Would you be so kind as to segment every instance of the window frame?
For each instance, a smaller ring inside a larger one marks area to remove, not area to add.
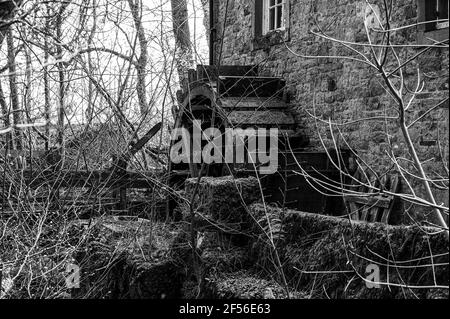
[[[418,22],[422,23],[419,27],[419,31],[430,32],[443,29],[450,27],[449,26],[448,22],[437,22],[438,18],[438,14],[440,10],[440,5],[442,0],[417,0],[418,16]],[[448,18],[448,12],[447,15]]]
[[[283,28],[269,31],[264,30],[264,24],[267,22],[264,22],[265,17],[264,2],[267,0],[252,0],[252,31],[253,39],[251,45],[251,50],[267,49],[274,45],[278,45],[284,42],[290,42],[290,10],[291,0],[284,0],[283,15],[283,21],[284,23]]]
[[[278,3],[278,0],[275,0],[274,6],[270,4],[270,0],[263,0],[263,6],[262,29],[262,35],[268,34],[272,32],[280,31],[284,31],[286,28],[286,0],[281,0],[281,3]],[[270,28],[271,10],[274,10],[274,26],[272,29]],[[280,27],[277,27],[278,23],[278,10],[281,10],[281,20]]]
[[[448,21],[446,22],[436,22],[436,30],[447,28],[449,28],[449,23]],[[436,2],[436,12],[440,12],[439,10],[440,4],[441,2],[439,0],[437,1]],[[449,16],[449,6],[447,6],[447,20]]]
[[[448,23],[437,23],[435,19],[431,19],[430,15],[434,15],[426,8],[429,4],[427,0],[417,0],[417,21],[419,24],[417,28],[417,44],[422,45],[427,44],[431,44],[436,41],[442,41],[448,38],[448,30],[449,28]],[[439,2],[439,0],[436,1]]]

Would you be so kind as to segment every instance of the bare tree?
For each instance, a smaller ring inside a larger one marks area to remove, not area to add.
[[[44,83],[44,108],[45,130],[45,150],[49,152],[50,144],[50,115],[51,111],[50,98],[49,68],[49,58],[50,56],[49,49],[50,51],[48,35],[50,31],[50,8],[48,4],[46,4],[46,13],[44,31],[46,33],[44,36],[44,45],[43,49],[44,53],[43,79]]]
[[[7,31],[9,27],[13,22],[11,21],[17,8],[21,5],[23,1],[21,0],[9,0],[7,1],[2,1],[1,5],[0,18],[0,45],[1,45],[7,33]]]
[[[149,111],[149,107],[147,102],[146,91],[146,71],[148,59],[148,54],[147,50],[148,42],[144,30],[142,23],[142,0],[128,0],[129,5],[133,19],[139,42],[140,50],[140,54],[137,60],[136,67],[138,75],[137,89],[137,93],[139,101],[141,113],[142,115],[146,115]]]
[[[0,82],[0,101],[1,111],[2,111],[1,115],[3,119],[3,123],[4,127],[8,128],[11,124],[10,119],[10,111],[7,103],[5,97],[3,90],[1,80]],[[13,140],[10,131],[4,134],[6,134],[6,141],[5,146],[7,151],[13,148],[13,143],[12,145]]]
[[[88,105],[86,117],[88,122],[91,122],[93,117],[94,107],[93,101],[94,97],[94,87],[92,81],[89,81],[88,88]],[[95,34],[97,26],[97,1],[93,0],[92,5],[92,14],[93,24],[87,40],[87,45],[89,48],[92,44]],[[94,71],[92,52],[88,52],[88,63],[89,73],[93,73]]]
[[[188,14],[187,1],[185,0],[171,0],[173,24],[173,28],[175,36],[176,48],[176,61],[180,84],[182,88],[185,88],[188,83],[187,74],[188,69],[193,68],[193,55],[192,44],[190,39],[190,35]]]
[[[9,75],[10,93],[12,108],[14,125],[20,125],[22,122],[22,111],[20,105],[18,91],[17,86],[16,51],[13,36],[13,32],[11,28],[9,28],[7,34],[8,58]],[[16,128],[14,131],[14,140],[17,150],[22,150],[22,135],[19,129]]]
[[[65,70],[64,63],[60,60],[57,64],[58,71],[59,91],[58,119],[58,136],[57,143],[60,150],[62,157],[64,154],[64,137],[65,109],[65,95],[66,91],[65,74]],[[65,12],[70,2],[62,2],[59,6],[56,18],[55,26],[56,30],[56,39],[58,42],[56,45],[56,51],[58,59],[62,60],[63,56],[63,50],[62,46],[63,38],[63,20]]]

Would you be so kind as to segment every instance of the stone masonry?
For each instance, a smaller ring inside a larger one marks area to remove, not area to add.
[[[351,55],[345,47],[337,43],[322,39],[309,32],[316,27],[316,21],[325,33],[332,37],[361,44],[368,43],[363,22],[368,7],[364,0],[287,0],[289,7],[289,28],[281,36],[274,34],[255,41],[253,27],[254,1],[219,0],[216,6],[218,11],[217,26],[216,58],[223,65],[258,65],[261,75],[283,77],[287,83],[287,93],[296,114],[298,122],[309,132],[312,148],[321,149],[318,133],[327,143],[331,143],[331,135],[326,125],[314,121],[308,113],[315,113],[324,120],[330,119],[342,122],[356,121],[355,124],[339,127],[350,146],[354,149],[377,171],[382,173],[393,168],[385,152],[393,150],[398,155],[407,154],[407,149],[396,121],[357,121],[359,119],[375,116],[395,116],[395,103],[383,87],[383,81],[369,66],[349,60],[335,59],[309,59],[296,56],[287,50],[286,45],[294,52],[310,56]],[[406,114],[409,119],[416,118],[443,99],[448,98],[448,81],[449,53],[448,48],[434,48],[405,68],[405,76],[411,89],[415,88],[417,67],[425,84],[423,91]],[[426,161],[426,168],[434,177],[447,176],[443,163],[448,163],[449,108],[447,102],[423,118],[410,132],[417,147],[422,161]],[[392,27],[409,25],[417,22],[418,10],[416,0],[394,0]],[[417,44],[421,39],[418,27],[397,31],[392,37],[392,42],[398,44]],[[415,55],[422,48],[398,49],[401,59]],[[436,190],[438,202],[448,204],[448,191]],[[376,10],[382,10],[383,1],[371,0]],[[417,181],[412,183],[419,194],[424,193]],[[370,53],[366,47],[365,54]]]

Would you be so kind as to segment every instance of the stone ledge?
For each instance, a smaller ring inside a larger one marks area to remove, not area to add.
[[[249,217],[248,210],[248,206],[261,198],[258,181],[255,177],[243,178],[235,178],[231,176],[217,178],[211,177],[205,177],[201,179],[198,190],[198,195],[194,203],[194,207],[198,212],[214,221],[229,223],[238,223],[247,222]],[[190,198],[196,187],[197,183],[197,178],[187,179],[185,188],[187,197]]]
[[[331,298],[411,298],[415,295],[421,298],[433,298],[441,295],[438,288],[411,289],[385,285],[378,289],[368,289],[365,282],[358,275],[366,276],[366,267],[373,263],[379,265],[381,282],[389,282],[395,284],[406,283],[411,286],[434,286],[433,269],[429,256],[439,256],[434,258],[436,281],[439,286],[449,286],[449,266],[448,241],[443,233],[430,235],[440,230],[432,228],[420,228],[416,226],[390,226],[378,223],[351,222],[347,219],[313,214],[289,210],[285,212],[278,208],[270,207],[265,208],[260,204],[254,204],[251,208],[252,214],[258,218],[267,214],[271,220],[280,219],[282,227],[276,231],[279,235],[276,245],[284,267],[284,272],[293,289],[307,291],[319,282],[323,282],[328,291],[332,292]],[[263,265],[265,269],[271,263],[267,259],[272,248],[263,240],[259,239],[253,243],[252,254],[256,260],[254,264]],[[327,298],[323,290],[316,290],[315,298]],[[394,260],[398,262],[400,267],[394,267]],[[416,262],[406,262],[414,259]]]
[[[178,264],[171,254],[172,246],[180,230],[178,227],[136,218],[126,218],[104,217],[93,221],[89,226],[84,222],[79,222],[87,226],[86,238],[83,244],[74,255],[75,263],[81,268],[81,289],[75,291],[72,297],[83,298],[122,299],[172,299],[180,297],[183,279],[184,265]]]

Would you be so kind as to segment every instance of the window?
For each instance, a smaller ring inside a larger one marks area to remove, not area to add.
[[[449,18],[449,1],[447,0],[439,1],[437,1],[437,19],[440,20],[444,20]],[[437,25],[437,29],[439,29],[449,27],[449,22],[447,21],[445,22],[438,22]]]
[[[263,33],[266,34],[272,31],[279,30],[283,30],[285,27],[285,16],[284,18],[285,10],[285,0],[263,0],[263,29]]]
[[[259,49],[266,49],[273,45],[277,45],[290,40],[290,0],[253,0],[254,5],[253,18],[253,33],[252,50]]]
[[[433,21],[435,22],[425,24],[425,31],[431,31],[435,30],[449,27],[449,21],[442,21],[436,22],[436,20],[448,20],[449,14],[449,0],[425,0],[425,21]]]
[[[448,20],[449,14],[449,0],[417,0],[417,14],[418,12],[417,21],[421,23],[418,26],[417,40],[418,44],[430,44],[437,41],[443,41],[448,38],[448,32],[449,24]]]

